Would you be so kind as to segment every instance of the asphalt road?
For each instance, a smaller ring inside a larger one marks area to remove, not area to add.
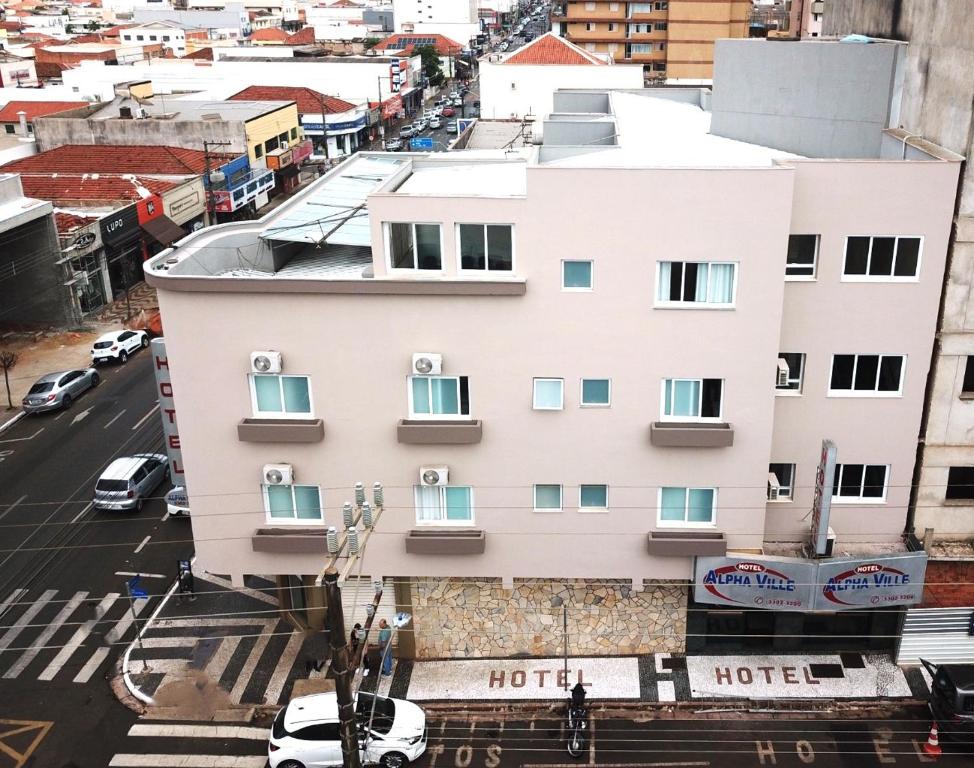
[[[141,452],[162,452],[163,440],[149,350],[139,352],[124,365],[101,366],[102,384],[79,397],[66,412],[28,416],[0,433],[0,739],[0,768],[19,765],[4,747],[22,756],[25,766],[106,766],[135,716],[117,702],[108,684],[116,660],[135,630],[127,621],[126,574],[140,572],[162,576],[143,578],[142,586],[151,596],[142,613],[147,616],[174,578],[177,559],[192,557],[192,537],[189,519],[166,519],[162,496],[170,485],[162,485],[140,513],[98,511],[90,506],[95,480],[113,458]],[[37,723],[25,731],[7,737],[10,721]],[[24,754],[36,734],[41,734],[32,757]],[[100,618],[94,608],[110,601],[110,610]],[[112,638],[110,631],[125,628],[120,636]],[[84,636],[76,648],[70,648],[81,632]]]

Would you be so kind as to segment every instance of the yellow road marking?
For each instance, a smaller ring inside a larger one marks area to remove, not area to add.
[[[32,755],[54,724],[49,721],[27,721],[0,719],[0,727],[9,726],[15,726],[0,733],[0,752],[13,760],[12,768],[22,768],[28,759]],[[22,753],[5,743],[2,739],[36,730],[36,734],[26,750]]]

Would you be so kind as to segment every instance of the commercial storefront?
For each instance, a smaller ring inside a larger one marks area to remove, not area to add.
[[[337,114],[326,114],[327,134],[327,148],[325,141],[321,114],[302,115],[302,128],[305,135],[313,141],[315,154],[326,155],[330,158],[338,157],[351,154],[368,142],[368,134],[367,113],[361,109]]]
[[[72,229],[70,233],[59,236],[61,246],[62,260],[67,260],[71,270],[70,286],[77,311],[83,316],[97,311],[107,303],[111,294],[111,287],[107,262],[102,243],[99,221],[93,221],[84,226]]]

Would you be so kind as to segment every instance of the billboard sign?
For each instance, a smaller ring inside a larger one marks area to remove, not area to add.
[[[169,461],[172,482],[174,486],[186,486],[178,427],[168,360],[164,338],[156,338],[151,341],[152,356],[166,451]]]
[[[846,610],[858,608],[878,608],[902,605],[911,605],[921,603],[927,559],[926,552],[917,552],[867,559],[832,559],[819,561],[815,604],[817,610]]]
[[[812,585],[815,579],[815,563],[807,560],[744,555],[746,556],[700,557],[696,560],[694,599],[698,602],[722,605],[780,610],[803,611],[811,610],[813,602]]]
[[[823,440],[818,468],[816,474],[812,509],[811,514],[811,541],[814,553],[818,556],[826,555],[827,550],[827,539],[830,517],[830,509],[836,470],[837,448],[831,440]]]

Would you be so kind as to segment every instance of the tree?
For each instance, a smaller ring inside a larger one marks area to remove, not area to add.
[[[429,80],[430,84],[437,87],[443,84],[445,79],[442,70],[439,56],[434,47],[430,45],[417,47],[417,51],[421,56],[421,61],[424,76]]]
[[[375,47],[381,40],[380,38],[368,38],[363,41],[363,49],[367,51]]]
[[[13,409],[8,372],[15,366],[18,359],[18,354],[9,350],[0,350],[0,366],[3,370],[8,402],[8,409]]]

